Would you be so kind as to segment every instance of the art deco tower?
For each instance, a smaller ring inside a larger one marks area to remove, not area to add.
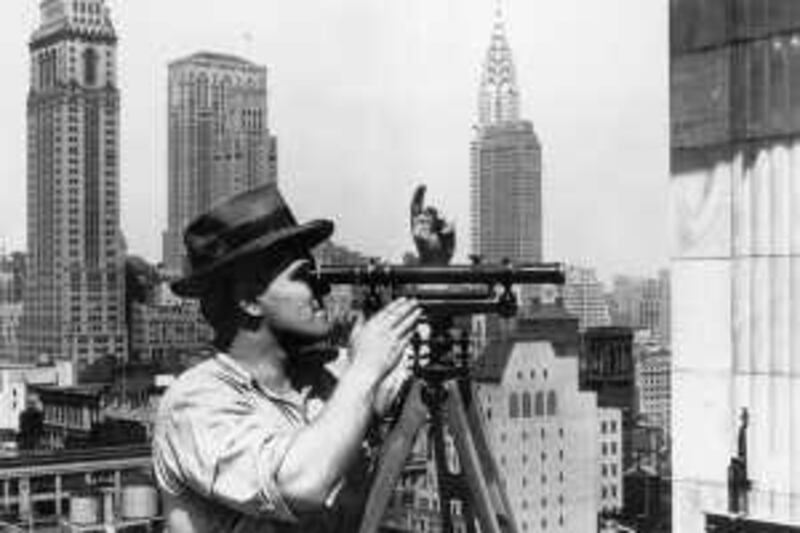
[[[24,357],[31,359],[46,355],[54,358],[90,361],[102,355],[125,356],[123,304],[123,247],[119,223],[119,93],[116,82],[116,35],[104,0],[42,0],[41,20],[29,43],[31,57],[30,84],[27,107],[28,162],[27,177],[27,236],[29,259],[21,343]]]
[[[213,204],[231,195],[277,179],[277,153],[275,137],[270,135],[267,123],[267,68],[235,56],[203,52],[172,62],[169,67],[169,164],[168,227],[164,235],[164,263],[170,271],[180,271],[184,254],[182,235],[185,226],[196,216],[205,211]]]
[[[506,35],[502,15],[498,8],[489,47],[484,62],[479,94],[478,124],[475,129],[476,135],[471,146],[471,225],[472,251],[490,261],[498,261],[506,258],[516,261],[540,261],[542,254],[541,168],[541,148],[531,122],[519,118],[520,98],[511,50]]]

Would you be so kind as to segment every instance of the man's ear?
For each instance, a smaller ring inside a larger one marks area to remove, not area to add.
[[[256,301],[252,300],[248,300],[240,299],[237,304],[242,312],[246,315],[250,317],[257,318],[263,318],[263,312],[261,308]]]

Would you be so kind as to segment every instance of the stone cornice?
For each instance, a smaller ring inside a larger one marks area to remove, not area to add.
[[[29,48],[32,52],[59,42],[69,40],[77,40],[85,42],[106,44],[113,45],[117,43],[118,39],[116,35],[112,33],[110,34],[84,31],[71,28],[64,28],[41,37],[35,37],[29,43]]]

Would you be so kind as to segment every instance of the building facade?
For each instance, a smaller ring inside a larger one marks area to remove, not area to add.
[[[213,338],[213,332],[200,314],[199,304],[195,301],[185,300],[177,303],[142,303],[133,305],[131,325],[131,356],[139,360],[156,361],[172,356],[178,357],[182,353],[195,353],[208,348]]]
[[[18,303],[0,303],[0,362],[4,361],[9,362],[16,362],[20,360],[19,341],[19,327],[24,305],[20,302]]]
[[[4,254],[0,255],[0,303],[17,303],[22,302],[24,289],[25,277],[25,255],[20,252],[14,252],[8,255]]]
[[[595,393],[578,391],[578,360],[574,357],[558,357],[548,342],[512,342],[496,341],[487,348],[477,362],[473,375],[477,385],[476,399],[483,416],[490,447],[499,466],[519,531],[534,532],[546,531],[575,532],[597,531],[599,512],[622,506],[622,469],[621,418],[619,409],[598,409]]]
[[[30,394],[32,386],[45,385],[71,386],[75,384],[74,366],[69,362],[59,362],[53,365],[42,366],[15,364],[0,364],[0,435],[16,438],[19,428],[20,416],[32,398]]]
[[[471,148],[471,227],[472,253],[480,255],[487,261],[495,262],[507,259],[519,262],[541,261],[542,255],[541,156],[541,147],[531,122],[520,119],[520,103],[514,63],[502,19],[498,13],[483,67],[479,96],[478,122]]]
[[[168,226],[163,236],[163,260],[167,270],[181,272],[184,252],[182,237],[185,226],[195,217],[217,202],[234,194],[277,180],[277,153],[276,138],[270,135],[268,126],[267,91],[267,68],[238,57],[224,54],[201,52],[172,62],[169,66],[168,94],[169,122],[168,141],[169,157],[168,180]]]
[[[639,408],[639,413],[647,423],[655,425],[661,429],[665,437],[669,437],[671,420],[671,364],[672,360],[671,353],[665,349],[655,349],[653,350],[644,350],[636,357],[636,387],[638,392]]]
[[[565,283],[562,288],[564,306],[567,311],[579,318],[579,327],[582,332],[589,328],[607,326],[611,325],[611,319],[608,305],[604,295],[603,285],[599,280],[594,269],[568,265],[566,271]]]
[[[670,199],[672,228],[673,346],[672,378],[673,496],[673,527],[675,532],[731,531],[735,520],[736,531],[800,531],[800,304],[800,120],[800,2],[780,0],[671,0],[671,162]]]
[[[40,3],[41,20],[30,41],[30,87],[27,106],[28,156],[27,229],[28,252],[24,312],[21,327],[21,348],[24,359],[34,360],[43,354],[58,359],[91,361],[105,354],[125,358],[123,243],[119,222],[119,137],[120,95],[117,86],[116,46],[117,38],[108,9],[102,0],[45,0]]]

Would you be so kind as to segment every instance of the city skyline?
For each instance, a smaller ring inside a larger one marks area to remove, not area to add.
[[[109,1],[120,36],[122,222],[129,252],[160,260],[160,236],[166,225],[166,84],[168,60],[201,50],[235,53],[268,67],[272,131],[280,138],[281,184],[300,218],[329,217],[338,220],[337,241],[367,253],[397,259],[412,246],[407,235],[407,204],[416,183],[428,183],[431,200],[457,222],[460,257],[468,251],[469,143],[477,116],[475,103],[482,60],[491,33],[494,5],[488,1],[466,7],[449,0],[431,6],[418,1],[378,9],[360,0],[352,0],[345,9],[319,5],[314,21],[307,17],[308,8],[240,0],[228,3],[212,17],[187,17],[191,3],[175,1],[164,7],[151,2],[126,3]],[[651,274],[666,264],[667,118],[667,7],[619,0],[599,6],[577,1],[532,6],[508,0],[504,6],[510,45],[515,50],[520,85],[525,95],[521,115],[531,118],[544,146],[543,167],[545,259],[596,266],[604,279],[617,272]],[[0,210],[0,237],[10,251],[24,245],[24,81],[28,66],[24,44],[37,12],[36,4],[4,5],[4,61],[9,79],[19,79],[0,104],[0,115],[6,124],[0,156],[6,161],[6,191]],[[574,28],[577,40],[565,36],[564,25]],[[364,205],[353,208],[352,198],[365,198]],[[615,69],[608,68],[606,57],[615,57]]]

